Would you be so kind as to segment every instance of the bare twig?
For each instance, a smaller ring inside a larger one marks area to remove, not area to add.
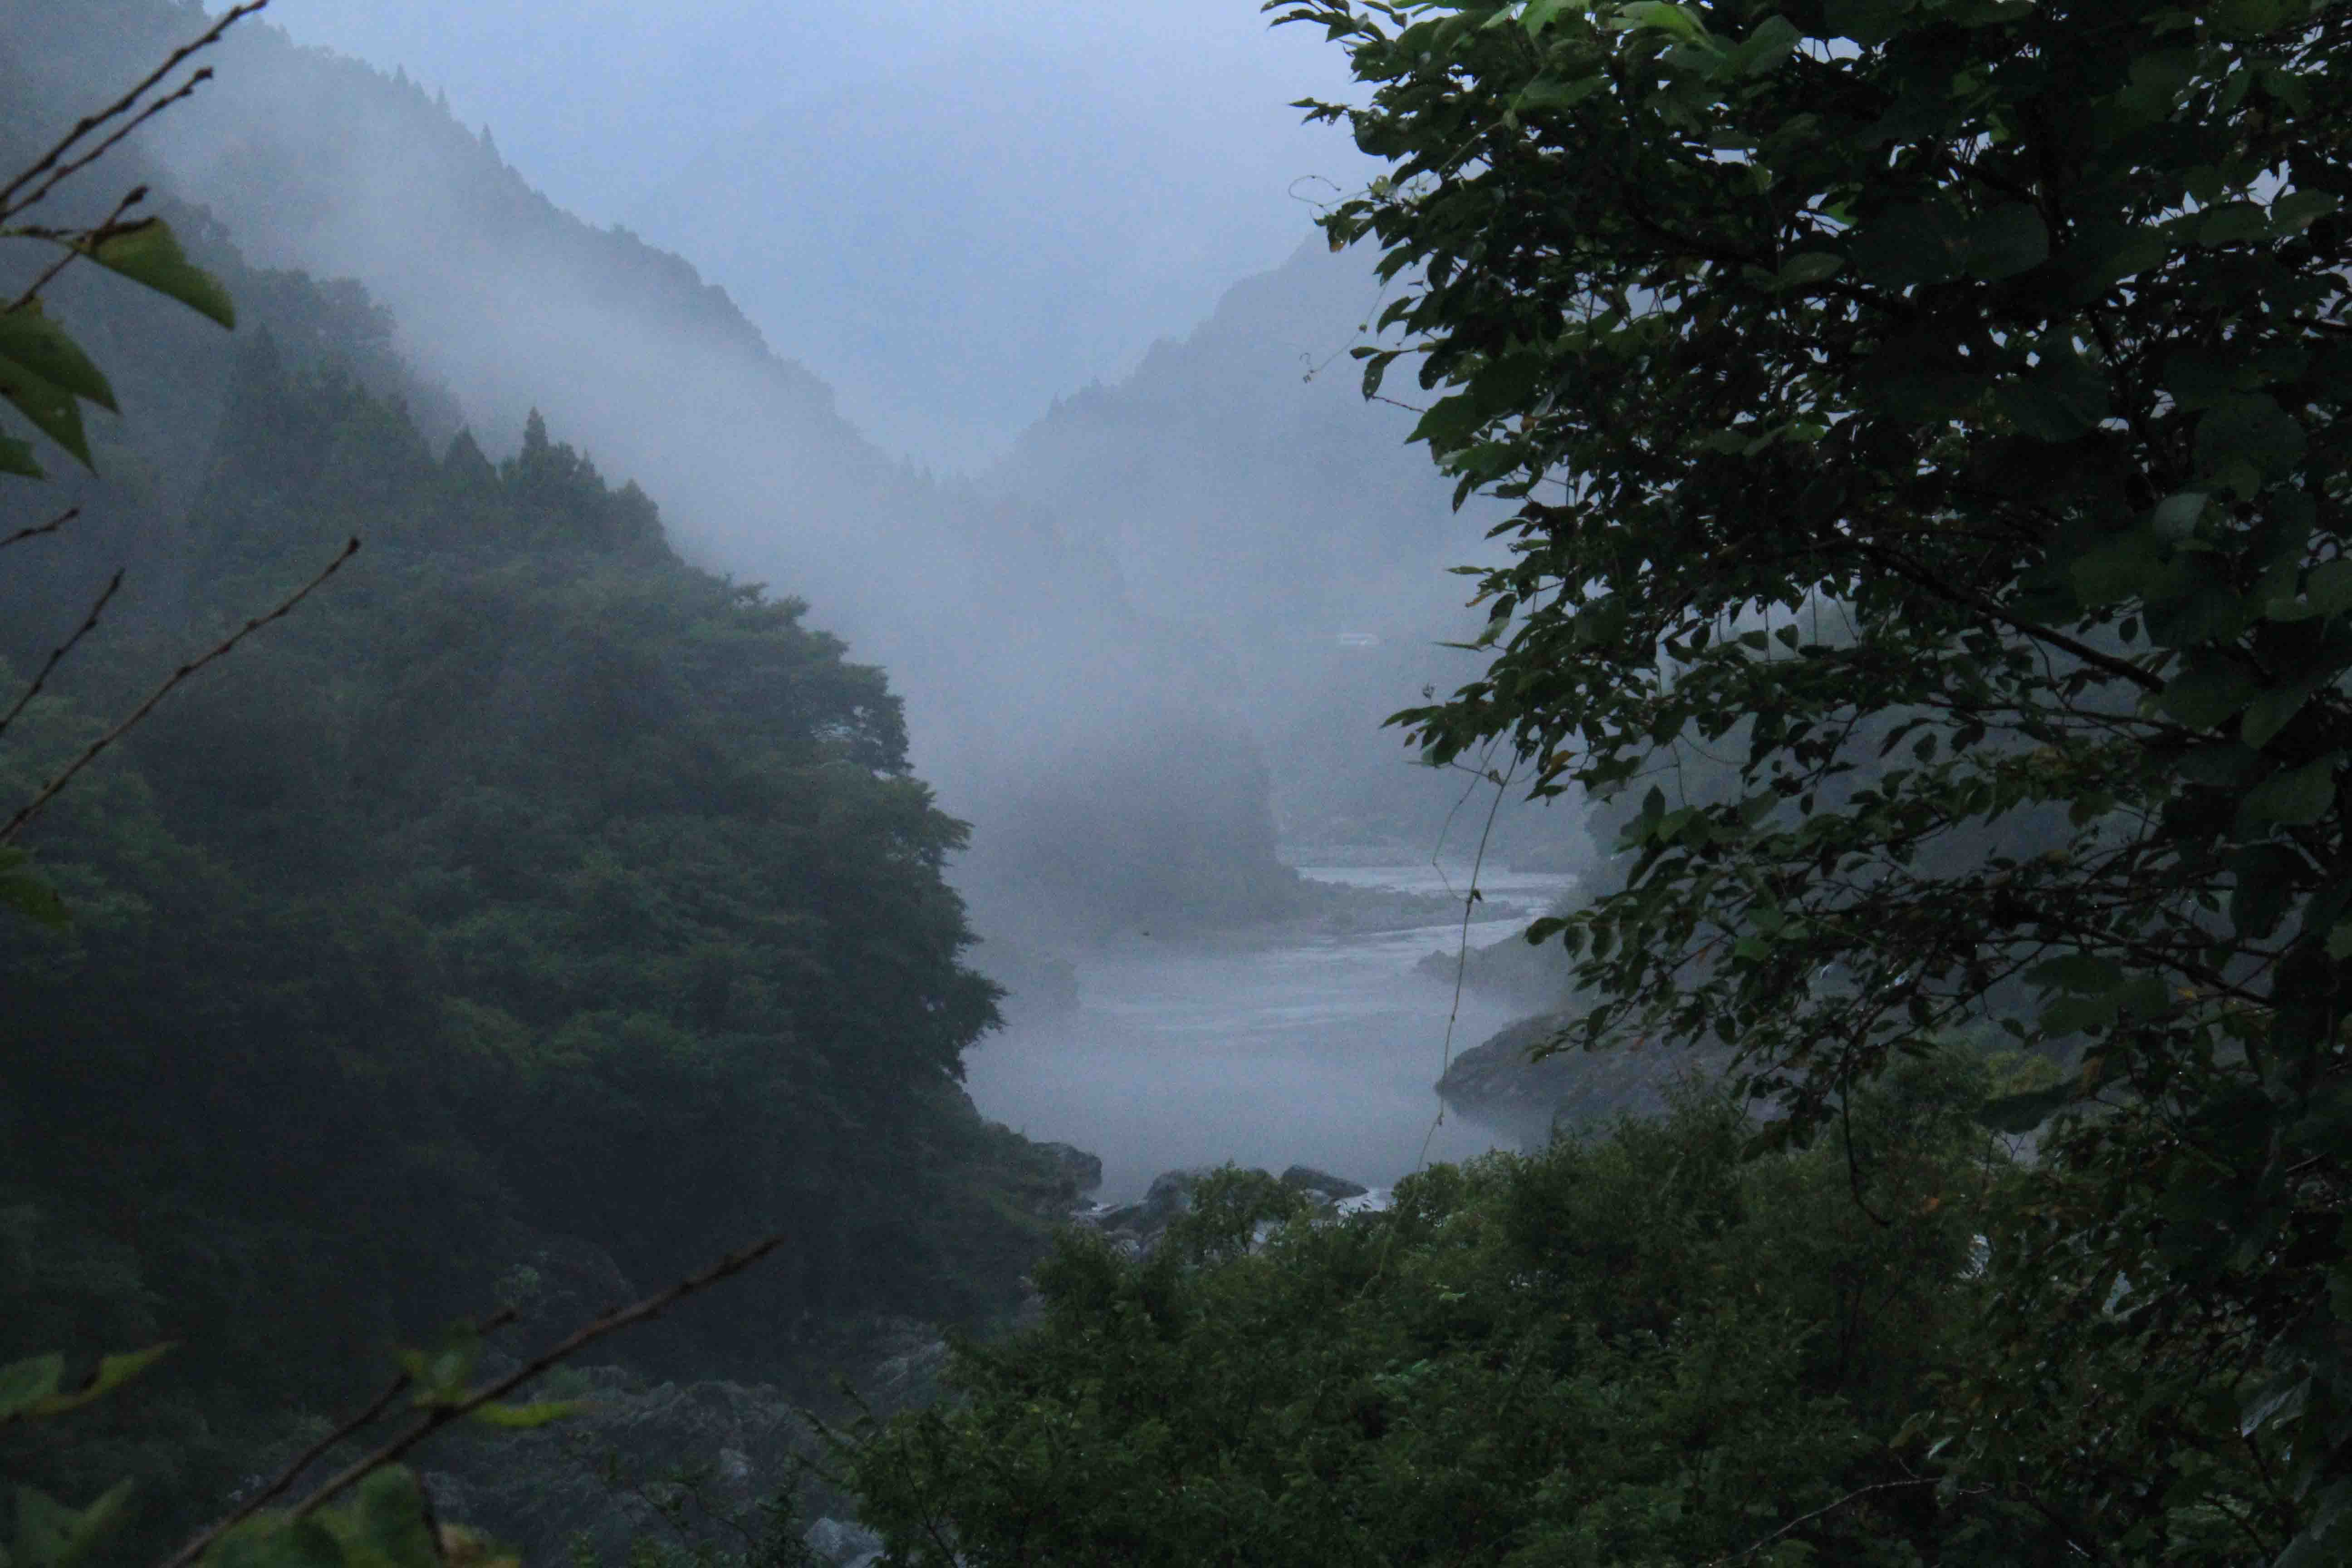
[[[119,568],[90,606],[81,625],[63,642],[55,648],[25,690],[5,714],[0,714],[0,734],[5,734],[7,729],[42,690],[47,679],[81,640],[97,628],[105,608],[122,585],[124,571]]]
[[[226,656],[249,635],[289,614],[309,595],[321,585],[361,549],[360,541],[353,537],[324,569],[268,613],[248,620],[241,628],[200,656],[178,668],[131,713],[90,744],[79,757],[47,783],[0,828],[0,847],[8,844],[88,765],[142,721],[171,692],[206,666]]]
[[[412,1376],[404,1371],[391,1381],[382,1393],[365,1407],[315,1441],[284,1467],[271,1480],[244,1501],[236,1510],[199,1534],[171,1561],[174,1563],[195,1561],[216,1540],[284,1494],[307,1469],[331,1448],[377,1421],[413,1384]],[[518,1315],[513,1308],[503,1308],[478,1325],[475,1331],[484,1335],[513,1322]]]
[[[127,213],[145,198],[147,188],[142,185],[126,194],[101,225],[89,230],[62,236],[45,233],[37,237],[53,239],[63,247],[63,254],[47,268],[6,308],[9,314],[27,308],[53,280],[77,259],[87,254],[89,247],[125,227],[121,221]]]
[[[142,125],[176,103],[190,98],[202,84],[214,79],[211,68],[202,68],[173,92],[151,103],[85,154],[58,165],[43,184],[7,210],[11,213],[22,212],[38,204],[55,188],[83,169],[99,161]]]
[[[2122,658],[2115,658],[2056,629],[2021,617],[1993,599],[1965,585],[1938,577],[1889,551],[1858,540],[1846,541],[1855,552],[1927,592],[1969,605],[2028,637],[2064,651],[2089,666],[2152,692],[2161,692],[2167,684],[2162,679]]]
[[[607,1311],[511,1373],[457,1402],[432,1406],[404,1431],[318,1486],[293,1507],[294,1517],[306,1517],[372,1472],[399,1460],[432,1434],[508,1395],[583,1349],[621,1329],[651,1319],[680,1300],[748,1268],[782,1246],[787,1237],[778,1232],[647,1298]],[[306,1450],[261,1491],[223,1520],[205,1530],[162,1564],[163,1568],[191,1568],[222,1536],[285,1492],[302,1470],[333,1446],[380,1418],[413,1383],[405,1373],[392,1383],[371,1405]],[[513,1312],[504,1310],[485,1323],[485,1331],[511,1321]]]
[[[5,549],[31,539],[57,532],[79,516],[79,508],[69,509],[46,523],[26,526],[0,539],[0,549]]]
[[[57,145],[0,189],[0,218],[21,210],[30,203],[12,201],[19,192],[56,168],[83,139],[102,125],[135,109],[142,99],[188,58],[216,44],[233,25],[267,6],[268,0],[247,0],[223,15],[205,34],[173,51],[163,63],[117,101],[79,121]]]
[[[1880,1491],[1937,1485],[1937,1478],[1915,1478],[1877,1483],[1861,1488],[1822,1507],[1790,1521],[1740,1551],[1710,1560],[1705,1568],[1717,1568],[1750,1556],[1773,1542],[1805,1524],[1849,1505],[1865,1496]]]
[[[788,1237],[781,1232],[724,1258],[698,1274],[690,1275],[653,1296],[604,1313],[513,1372],[458,1401],[429,1408],[412,1426],[326,1481],[293,1507],[297,1518],[309,1515],[365,1476],[400,1459],[435,1432],[499,1401],[590,1344],[625,1328],[655,1317],[677,1302],[746,1268],[780,1247]],[[183,1556],[173,1559],[163,1568],[183,1568],[192,1559]]]

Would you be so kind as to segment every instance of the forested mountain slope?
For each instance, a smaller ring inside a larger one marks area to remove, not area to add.
[[[183,1349],[111,1436],[71,1447],[67,1495],[140,1473],[163,1526],[206,1509],[300,1419],[381,1375],[383,1351],[508,1299],[536,1313],[535,1334],[781,1227],[784,1251],[727,1294],[628,1346],[638,1363],[822,1388],[829,1343],[884,1313],[975,1323],[1004,1311],[1066,1183],[1048,1156],[978,1116],[957,1086],[962,1054],[993,1018],[992,987],[962,964],[964,914],[941,869],[963,834],[909,771],[901,705],[879,669],[851,662],[800,605],[681,563],[652,501],[530,421],[518,455],[494,465],[468,434],[429,441],[412,409],[436,404],[385,349],[385,321],[355,289],[247,271],[215,239],[210,258],[247,310],[236,339],[150,334],[142,304],[100,288],[58,299],[129,393],[100,453],[107,478],[10,489],[0,532],[74,500],[76,523],[11,552],[0,594],[0,656],[19,683],[73,626],[113,565],[170,590],[121,598],[9,734],[0,789],[16,801],[174,664],[320,568],[352,535],[366,548],[295,614],[190,684],[39,821],[26,841],[74,910],[70,928],[1,925],[0,1357],[177,1341]],[[37,1476],[68,1461],[44,1449],[11,1462]]]
[[[1395,374],[1396,401],[1367,404],[1351,348],[1367,340],[1386,295],[1362,251],[1332,252],[1319,237],[1307,240],[1281,268],[1236,283],[1209,319],[1181,340],[1159,343],[1129,376],[1062,399],[985,480],[992,488],[1086,521],[1142,608],[1223,651],[1255,733],[1280,763],[1274,778],[1285,834],[1307,844],[1393,839],[1423,857],[1433,848],[1463,781],[1423,771],[1381,722],[1432,683],[1450,690],[1476,668],[1473,658],[1439,641],[1475,637],[1482,622],[1448,568],[1491,553],[1482,536],[1496,510],[1483,500],[1456,513],[1450,485],[1407,440],[1416,420],[1409,375]],[[1497,845],[1573,852],[1582,845],[1570,811],[1505,810]],[[1476,835],[1467,831],[1448,848],[1466,856]]]
[[[932,479],[887,458],[839,417],[822,382],[770,349],[735,307],[681,259],[561,212],[415,83],[290,41],[264,20],[238,28],[215,57],[219,77],[147,148],[158,184],[209,211],[256,262],[357,279],[389,309],[396,348],[449,395],[488,453],[512,451],[530,409],[661,498],[681,552],[698,563],[804,594],[860,655],[886,666],[909,704],[913,756],[954,814],[1042,854],[982,860],[962,877],[996,909],[1021,908],[1082,932],[1156,910],[1222,921],[1278,910],[1287,886],[1272,855],[1264,773],[1217,656],[1139,608],[1084,516]],[[14,113],[45,126],[110,94],[190,29],[198,12],[165,0],[108,0],[70,9],[5,0],[0,16]],[[1066,782],[1147,780],[1147,790],[1104,789],[1093,817],[1073,818]],[[790,201],[790,192],[754,192],[743,199]]]

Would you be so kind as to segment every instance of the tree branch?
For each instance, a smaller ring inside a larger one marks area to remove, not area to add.
[[[1893,574],[1929,592],[1972,607],[2023,635],[2064,651],[2092,667],[2135,684],[2150,692],[2162,692],[2166,684],[2161,679],[2125,660],[2100,651],[2056,629],[2018,616],[1993,599],[1972,589],[1936,577],[1892,552],[1863,540],[1852,540],[1853,548]]]
[[[38,537],[57,532],[79,516],[79,508],[69,509],[47,523],[25,526],[0,539],[0,550]]]
[[[214,79],[212,70],[205,67],[173,92],[146,106],[89,152],[58,167],[40,186],[8,210],[18,213],[38,204],[56,187],[100,160],[142,124],[176,103],[190,98],[201,85]]]
[[[26,689],[5,714],[0,714],[0,734],[5,734],[7,729],[42,690],[47,680],[82,639],[96,629],[105,608],[122,585],[124,571],[118,569],[89,608],[83,622],[68,638],[55,648]]]
[[[184,60],[219,42],[229,28],[243,18],[265,8],[270,0],[247,0],[222,16],[203,36],[173,51],[164,61],[116,102],[81,121],[54,147],[0,190],[0,219],[24,209],[39,197],[13,201],[18,192],[54,169],[91,132],[134,109],[141,100]],[[54,182],[41,188],[44,195]]]
[[[399,1460],[432,1434],[508,1395],[592,1343],[626,1327],[651,1319],[680,1300],[741,1271],[780,1247],[788,1237],[780,1231],[679,1281],[657,1294],[604,1313],[510,1373],[457,1402],[432,1407],[415,1425],[326,1481],[293,1507],[294,1517],[306,1517],[371,1472]],[[164,1568],[184,1568],[184,1559],[175,1559]]]
[[[64,247],[64,254],[37,276],[30,285],[6,307],[7,314],[25,310],[37,299],[43,289],[77,259],[88,253],[83,244],[77,244],[74,233],[56,234],[44,232],[35,237],[49,238]],[[145,186],[140,186],[126,195],[100,226],[80,233],[78,237],[91,242],[115,229],[126,214],[148,195]]]
[[[1916,1478],[1878,1483],[1861,1488],[1822,1507],[1790,1521],[1740,1551],[1710,1560],[1705,1568],[1716,1568],[1748,1557],[1765,1546],[1805,1524],[1849,1505],[1865,1496],[1887,1490],[1937,1485],[1937,1478]]]
[[[321,585],[361,549],[361,542],[353,537],[323,570],[268,613],[248,620],[240,629],[195,658],[180,667],[131,713],[94,742],[74,761],[49,782],[0,829],[0,847],[9,844],[86,766],[141,721],[172,691],[205,667],[227,654],[249,635],[289,614],[306,596]]]
[[[412,1384],[412,1376],[404,1372],[396,1376],[372,1403],[314,1442],[284,1467],[278,1475],[228,1515],[202,1532],[172,1559],[167,1568],[195,1561],[216,1540],[284,1494],[309,1467],[337,1445],[379,1419]],[[504,1308],[479,1325],[478,1331],[485,1334],[513,1321],[518,1314],[513,1308]]]
[[[306,1517],[369,1474],[399,1460],[434,1433],[502,1398],[589,1345],[619,1330],[653,1318],[677,1302],[746,1268],[782,1246],[787,1237],[778,1232],[649,1297],[607,1311],[509,1374],[455,1403],[434,1406],[409,1428],[320,1485],[292,1507],[294,1518]],[[263,1491],[230,1515],[204,1531],[160,1566],[163,1568],[190,1568],[227,1532],[283,1492],[300,1470],[335,1444],[376,1420],[412,1383],[405,1373],[392,1383],[370,1405],[304,1452]],[[503,1310],[486,1322],[486,1329],[511,1321],[512,1311]]]

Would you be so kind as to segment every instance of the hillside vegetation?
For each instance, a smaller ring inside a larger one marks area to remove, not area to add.
[[[829,1346],[883,1314],[979,1323],[1009,1310],[1064,1179],[1024,1142],[982,1121],[958,1089],[961,1055],[994,1020],[993,988],[960,962],[969,934],[941,868],[964,835],[908,770],[901,707],[879,670],[852,662],[800,604],[682,564],[653,503],[531,423],[518,454],[496,465],[462,432],[436,451],[399,400],[362,379],[397,374],[358,295],[228,268],[228,281],[257,306],[220,377],[222,405],[120,433],[105,481],[76,485],[89,525],[44,541],[39,571],[8,581],[5,659],[27,672],[71,626],[66,585],[101,584],[110,545],[136,533],[132,574],[171,586],[125,602],[10,732],[0,777],[17,799],[178,658],[310,574],[354,534],[366,548],[298,614],[187,688],[43,817],[25,842],[73,914],[57,932],[12,917],[0,934],[4,1359],[57,1348],[83,1355],[170,1339],[184,1348],[110,1436],[18,1460],[72,1494],[132,1472],[151,1480],[151,1525],[188,1521],[299,1421],[377,1376],[385,1351],[510,1300],[545,1332],[780,1227],[788,1247],[718,1309],[686,1315],[629,1347],[636,1363],[823,1388]],[[205,422],[217,428],[178,527],[151,510],[171,441]],[[9,527],[58,491],[11,496]]]

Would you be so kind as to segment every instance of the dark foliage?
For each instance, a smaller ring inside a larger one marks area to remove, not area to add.
[[[982,1121],[958,1087],[961,1054],[994,1019],[992,987],[961,965],[963,911],[940,872],[963,835],[907,769],[903,720],[881,674],[806,624],[805,606],[680,564],[643,493],[614,488],[534,419],[520,454],[496,466],[462,433],[436,458],[401,405],[366,388],[314,326],[372,320],[285,276],[276,286],[311,305],[311,342],[252,336],[228,372],[215,442],[182,527],[145,540],[141,563],[178,581],[79,655],[70,686],[33,704],[0,760],[10,799],[170,664],[302,578],[352,533],[368,545],[331,592],[184,689],[26,838],[75,915],[62,932],[15,919],[0,933],[0,1238],[6,1355],[180,1340],[184,1348],[115,1431],[32,1460],[73,1496],[129,1471],[161,1480],[171,1506],[209,1508],[226,1472],[299,1415],[378,1375],[383,1350],[507,1296],[553,1312],[601,1310],[608,1280],[659,1283],[764,1230],[793,1232],[785,1256],[632,1347],[641,1360],[821,1385],[799,1348],[832,1324],[881,1311],[975,1322],[1007,1308],[1060,1179],[1015,1136]],[[110,510],[155,500],[130,486],[87,488],[99,527],[64,537],[4,650],[22,668],[59,632],[58,584],[110,539]]]
[[[1067,1238],[1039,1274],[1048,1310],[1039,1325],[997,1346],[963,1348],[953,1370],[962,1405],[899,1417],[848,1450],[870,1516],[905,1564],[1591,1564],[2023,1563],[2062,1560],[2064,1543],[2045,1524],[1943,1464],[1920,1413],[1967,1360],[1982,1293],[1972,1237],[2009,1167],[1967,1117],[1983,1079],[1965,1057],[1909,1068],[1890,1091],[1871,1097],[1832,1148],[1747,1161],[1749,1127],[1729,1107],[1688,1100],[1663,1122],[1622,1124],[1603,1139],[1426,1172],[1399,1187],[1392,1212],[1317,1220],[1268,1177],[1233,1172],[1208,1184],[1165,1243],[1139,1260],[1087,1236]]]

